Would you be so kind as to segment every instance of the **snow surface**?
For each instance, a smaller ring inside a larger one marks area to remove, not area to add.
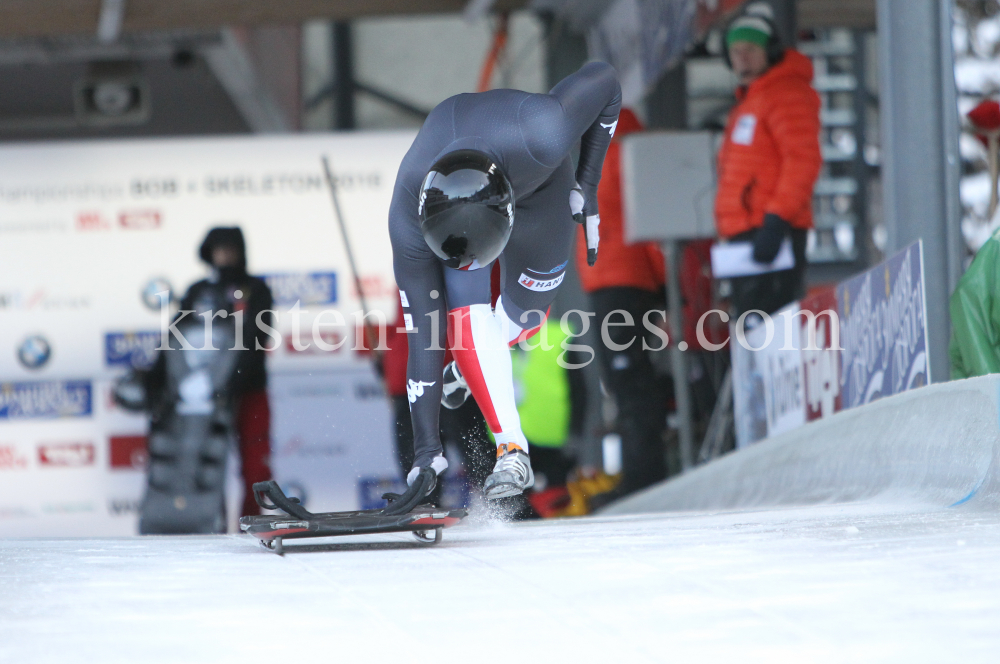
[[[94,539],[11,539],[0,541],[0,662],[436,662],[995,662],[1000,648],[1000,514],[925,507],[850,504],[753,511],[608,517],[515,524],[467,523],[446,531],[442,545],[424,549],[402,534],[291,542],[284,558],[263,550],[248,536]]]

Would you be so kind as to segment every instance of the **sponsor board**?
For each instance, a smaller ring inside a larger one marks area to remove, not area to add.
[[[923,277],[922,244],[918,241],[874,268],[839,285],[836,290],[841,322],[841,344],[845,349],[842,355],[840,381],[844,408],[850,408],[929,383],[931,379],[927,351],[926,310]]]
[[[78,380],[74,381],[22,382],[0,383],[0,420],[61,418],[66,417],[90,417],[93,411],[93,389],[91,381]]]
[[[148,459],[147,436],[123,435],[109,437],[109,465],[113,469],[144,470]]]
[[[28,457],[20,452],[17,446],[10,444],[0,444],[0,471],[13,470],[25,470],[28,466]]]
[[[774,336],[770,344],[754,352],[738,344],[733,333],[731,347],[736,443],[740,447],[834,413],[930,383],[926,338],[926,312],[921,245],[918,241],[879,265],[828,290],[820,291],[772,315]],[[763,324],[745,335],[750,347],[759,348],[765,339]],[[784,337],[789,326],[793,334],[790,340]],[[791,322],[786,324],[786,316],[791,314]]]
[[[110,367],[123,367],[141,369],[146,369],[152,366],[156,358],[156,350],[160,343],[161,337],[159,331],[139,331],[135,332],[110,332],[105,334],[105,364]]]
[[[386,477],[364,477],[359,479],[357,484],[360,509],[365,510],[382,508],[386,506],[386,501],[382,496],[386,493],[404,493],[407,487],[402,478],[398,477]]]
[[[800,328],[796,323],[786,329],[784,314],[790,314],[799,310],[799,302],[794,302],[773,315],[771,324],[760,324],[745,333],[746,344],[754,350],[749,350],[738,342],[734,325],[731,336],[734,390],[734,408],[737,445],[742,447],[765,437],[795,428],[805,422],[805,399],[801,347]]]
[[[0,234],[17,242],[0,242],[0,262],[6,269],[0,288],[0,317],[9,316],[6,346],[0,352],[0,446],[10,443],[23,446],[5,461],[17,469],[16,481],[38,487],[41,497],[30,507],[34,519],[4,522],[4,535],[126,535],[134,532],[128,498],[142,494],[142,450],[110,439],[144,431],[143,417],[112,407],[108,396],[114,377],[146,354],[146,339],[114,337],[108,353],[108,334],[155,330],[176,306],[163,311],[156,293],[173,291],[179,300],[186,286],[211,275],[198,257],[198,245],[211,226],[239,224],[244,231],[251,274],[294,275],[273,287],[279,299],[300,298],[313,317],[321,311],[339,309],[349,327],[321,324],[323,341],[334,345],[347,338],[339,354],[313,346],[299,355],[280,349],[268,356],[274,447],[297,436],[301,442],[276,455],[275,478],[297,478],[320,509],[357,509],[356,477],[395,474],[391,410],[367,383],[376,381],[367,365],[352,354],[357,304],[354,279],[342,280],[350,267],[332,211],[319,156],[328,155],[336,170],[344,219],[360,262],[362,289],[370,308],[392,313],[398,306],[386,225],[376,222],[389,212],[393,179],[416,131],[299,136],[113,140],[51,145],[41,155],[36,146],[0,146],[0,199],[6,210]],[[92,440],[97,447],[95,465],[76,470],[39,465],[37,442]],[[43,371],[58,370],[53,376],[28,374],[17,360],[16,345],[35,332],[44,335],[55,351]],[[58,515],[75,511],[83,500],[93,502],[93,512]],[[311,319],[304,316],[302,340],[310,343]],[[72,284],[51,277],[72,273]],[[51,243],[58,233],[74,241]],[[27,424],[33,432],[27,440],[20,434]]]
[[[43,443],[38,445],[38,458],[40,466],[47,467],[83,467],[93,465],[96,457],[95,445],[90,442],[68,442],[66,443]]]
[[[333,304],[337,303],[337,276],[335,272],[317,272],[313,273],[291,273],[262,275],[271,291],[275,304],[279,306],[291,306],[298,303],[302,306],[310,305]]]
[[[382,497],[386,493],[404,493],[407,487],[404,480],[397,476],[381,476],[377,477],[362,477],[357,481],[358,498],[361,509],[379,509],[386,507],[386,500]],[[463,467],[460,465],[438,478],[441,483],[440,507],[450,509],[470,507],[472,494],[466,474]]]

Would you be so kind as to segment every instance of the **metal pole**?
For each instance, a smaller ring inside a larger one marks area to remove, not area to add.
[[[689,373],[685,352],[688,346],[683,337],[682,301],[679,282],[680,276],[680,259],[679,242],[671,240],[664,242],[662,246],[667,266],[668,316],[674,343],[670,346],[671,362],[677,415],[680,453],[682,469],[686,471],[693,466],[694,454],[694,440],[691,407],[690,387],[688,379]]]
[[[334,121],[336,129],[352,129],[356,128],[355,107],[355,87],[353,57],[352,28],[351,23],[338,21],[333,23],[334,95],[335,116]]]
[[[797,9],[797,5],[796,0],[769,0],[769,4],[771,5],[774,12],[774,21],[783,44],[789,47],[794,47],[796,43]]]
[[[357,267],[339,202],[336,183],[327,157],[323,155],[321,159],[327,184],[330,192],[334,211],[341,234],[349,264],[362,310],[362,318],[361,325],[365,339],[376,361],[380,363],[382,351],[378,349],[377,345],[371,337],[371,330],[365,322],[363,317],[369,312],[359,272]]]
[[[950,333],[949,298],[960,277],[963,248],[960,223],[958,136],[959,130],[953,62],[951,0],[877,0],[878,22],[882,163],[885,219],[890,254],[918,239],[923,239],[927,313],[928,347],[932,380],[943,381],[949,378],[948,342]]]

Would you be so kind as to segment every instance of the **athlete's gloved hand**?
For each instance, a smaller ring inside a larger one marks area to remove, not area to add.
[[[584,225],[585,238],[588,251],[587,255],[588,265],[592,266],[596,263],[599,241],[599,227],[600,219],[598,214],[586,216],[584,212],[586,200],[580,184],[576,184],[570,193],[570,205],[572,216],[576,222]]]
[[[769,264],[773,262],[777,256],[784,238],[788,235],[791,229],[790,224],[775,214],[769,213],[765,215],[763,226],[757,232],[753,241],[753,261],[760,263]]]

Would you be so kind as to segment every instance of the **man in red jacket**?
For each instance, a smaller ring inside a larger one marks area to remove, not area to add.
[[[643,326],[643,317],[649,310],[664,310],[665,269],[662,253],[655,243],[625,244],[623,233],[619,138],[644,129],[632,110],[621,109],[614,138],[607,151],[597,195],[601,211],[600,237],[600,258],[592,268],[587,265],[587,245],[582,233],[578,234],[576,262],[583,289],[588,294],[599,325],[611,314],[613,324],[607,327],[607,335],[619,350],[614,350],[605,343],[598,344],[597,353],[604,384],[615,400],[618,410],[617,426],[622,439],[622,481],[616,489],[591,499],[591,508],[596,508],[664,479],[667,473],[662,433],[666,426],[667,385],[657,374],[647,351],[642,349],[642,339],[650,334]],[[612,315],[616,310],[623,310],[632,317],[632,325],[619,313]],[[650,339],[649,346],[659,347],[660,341]],[[663,321],[654,314],[651,319],[654,324]]]
[[[811,61],[799,52],[781,45],[773,21],[770,7],[764,3],[752,3],[729,27],[726,37],[727,58],[739,80],[736,106],[731,110],[718,160],[718,189],[715,208],[718,234],[727,240],[752,242],[754,262],[773,263],[785,238],[790,238],[796,263],[792,269],[733,279],[732,303],[737,315],[755,308],[770,314],[803,294],[807,231],[813,227],[812,194],[822,164],[819,142],[819,97],[812,87],[813,69]]]

